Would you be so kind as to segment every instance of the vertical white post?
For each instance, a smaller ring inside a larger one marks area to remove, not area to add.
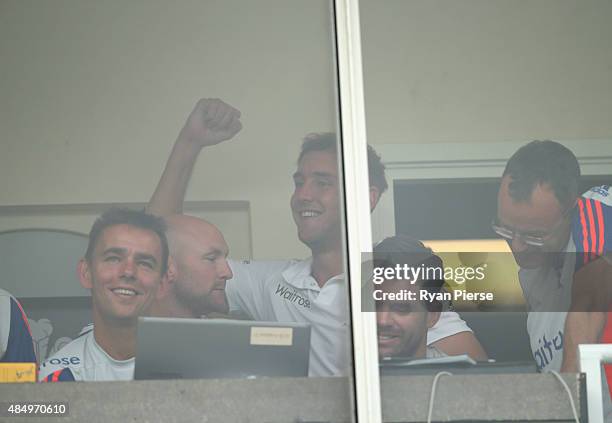
[[[588,411],[588,419],[589,423],[603,423],[603,408],[602,395],[601,366],[602,362],[612,362],[612,345],[608,344],[595,344],[591,345],[578,345],[578,351],[580,371],[586,374]],[[610,395],[606,391],[604,395]]]
[[[347,228],[348,268],[351,291],[351,298],[356,404],[358,422],[377,423],[381,422],[381,411],[378,358],[375,317],[374,313],[365,313],[361,311],[361,253],[372,250],[371,219],[369,205],[369,184],[367,164],[367,149],[362,70],[359,9],[359,0],[334,0],[339,80],[339,93],[341,108],[342,151],[345,180],[345,207]]]

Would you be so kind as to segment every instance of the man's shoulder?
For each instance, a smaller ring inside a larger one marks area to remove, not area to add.
[[[0,289],[0,361],[30,362],[36,362],[36,357],[28,320],[22,307],[18,301],[9,293]]]
[[[608,206],[612,206],[612,185],[602,185],[600,186],[596,186],[589,189],[589,190],[582,194],[582,197],[585,198],[590,199],[601,202],[603,204]]]
[[[0,357],[2,357],[7,345],[8,339],[10,333],[11,315],[11,306],[12,296],[7,292],[0,289]]]
[[[0,289],[0,321],[8,321],[6,322],[14,321],[23,321],[27,323],[27,319],[24,311],[21,305],[18,301],[13,295],[6,291]]]
[[[284,272],[290,269],[306,266],[310,266],[310,260],[297,260],[294,259],[290,260],[229,260],[230,266],[234,275],[232,279],[233,281],[237,280],[248,279],[252,282],[257,281],[264,283],[279,276]]]
[[[576,266],[584,265],[598,256],[604,255],[611,250],[612,238],[612,191],[609,184],[591,188],[578,199],[576,210],[573,216],[572,227],[572,237],[576,252],[589,253],[589,256],[585,254]]]
[[[264,320],[270,318],[270,305],[275,299],[274,293],[284,295],[283,288],[287,282],[295,280],[295,275],[305,273],[310,274],[311,260],[276,260],[272,261],[247,260],[239,262],[231,260],[230,265],[234,277],[228,281],[226,287],[226,294],[230,309],[234,313],[244,314],[256,320]]]
[[[12,295],[8,292],[0,288],[0,298],[12,298]]]
[[[289,267],[294,266],[298,264],[307,262],[308,260],[289,259],[275,260],[264,260],[242,259],[244,260],[229,259],[228,261],[233,271],[234,267],[242,267],[247,269],[256,270],[260,269],[273,271],[282,270]]]
[[[587,230],[593,230],[597,231],[606,230],[605,223],[612,223],[612,188],[608,185],[600,185],[592,188],[585,192],[578,200],[577,211],[573,217],[574,223],[582,226]]]
[[[12,304],[17,302],[15,298],[8,292],[0,289],[0,320],[4,321],[6,320],[10,321],[11,312]]]
[[[429,345],[444,338],[463,332],[472,332],[472,331],[464,320],[454,311],[445,311],[440,314],[438,321],[427,332],[427,344]]]
[[[85,348],[88,338],[93,335],[91,331],[85,334],[80,336],[69,343],[43,362],[40,367],[39,378],[41,380],[53,373],[65,368],[76,369],[83,366],[83,362],[85,353]]]

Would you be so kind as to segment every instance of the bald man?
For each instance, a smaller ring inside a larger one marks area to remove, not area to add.
[[[222,234],[215,226],[202,219],[185,215],[173,215],[165,219],[167,224],[167,233],[170,249],[171,260],[168,273],[170,282],[170,288],[167,295],[157,301],[152,310],[153,315],[165,317],[174,317],[197,318],[212,312],[221,313],[227,313],[228,307],[224,291],[227,280],[232,278],[232,272],[227,261],[228,247]]]

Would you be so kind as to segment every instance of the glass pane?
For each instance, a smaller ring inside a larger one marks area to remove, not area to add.
[[[40,378],[88,380],[119,380],[136,378],[280,378],[255,380],[257,395],[244,395],[245,380],[222,384],[238,420],[242,403],[271,405],[259,420],[272,422],[278,400],[287,404],[294,419],[309,421],[349,421],[353,420],[349,305],[345,269],[341,158],[337,145],[338,107],[332,9],[329,0],[188,1],[88,1],[58,0],[51,2],[3,1],[0,7],[0,53],[2,60],[0,119],[4,139],[0,147],[0,179],[7,182],[0,194],[0,230],[42,228],[88,234],[95,219],[114,205],[165,216],[171,258],[166,279],[161,237],[134,223],[105,225],[74,280],[67,281],[60,275],[73,275],[76,262],[53,261],[58,269],[45,269],[48,280],[40,281],[40,268],[11,283],[28,316],[42,364]],[[197,322],[150,320],[136,324],[136,316],[193,318]],[[61,295],[41,295],[43,282],[46,289],[61,281]],[[5,255],[1,263],[24,262],[25,258]],[[78,414],[84,403],[73,403],[70,411]],[[291,382],[281,376],[300,377]]]
[[[427,370],[433,373],[444,369],[439,360],[471,361],[497,360],[474,366],[490,372],[578,370],[568,332],[580,328],[573,336],[585,343],[610,343],[608,326],[604,326],[610,300],[596,301],[606,289],[605,278],[578,272],[605,265],[607,232],[603,224],[611,207],[612,125],[610,121],[612,80],[610,47],[612,6],[609,2],[538,1],[518,4],[512,1],[360,1],[360,10],[367,137],[385,165],[387,190],[370,162],[370,183],[381,196],[372,215],[374,257],[373,282],[365,279],[377,313],[378,346],[382,375],[411,375],[426,371],[402,366],[413,359],[432,359]],[[585,336],[586,321],[574,321],[568,310],[598,312],[600,336]],[[600,282],[586,305],[580,306],[570,288],[581,281]],[[383,418],[394,418],[396,412],[383,397]],[[427,404],[410,404],[417,416],[427,412]],[[478,418],[462,414],[453,417],[469,420]],[[422,274],[403,272],[407,267]],[[532,144],[531,140],[554,140]]]

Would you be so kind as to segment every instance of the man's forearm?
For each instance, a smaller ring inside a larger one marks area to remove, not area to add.
[[[564,337],[563,362],[561,371],[566,372],[578,372],[578,364],[577,347],[581,344],[591,344],[599,342],[606,320],[606,312],[569,312],[566,319]]]
[[[146,210],[150,213],[161,216],[166,216],[181,213],[186,192],[193,169],[200,151],[202,147],[189,142],[179,136],[173,148],[159,182],[147,206]]]
[[[473,359],[479,361],[487,360],[487,354],[478,340],[472,332],[468,331],[457,333],[441,339],[430,344],[448,355],[453,355],[468,354]]]
[[[598,343],[606,323],[608,306],[612,303],[612,267],[606,260],[596,259],[583,267],[575,274],[572,289],[572,303],[565,322],[563,362],[561,371],[574,372],[578,371],[577,354],[577,347],[581,344],[587,344]]]
[[[238,110],[219,99],[207,99],[203,98],[198,101],[190,114],[175,143],[161,178],[147,208],[148,213],[164,216],[181,213],[186,192],[192,172],[201,149],[233,138],[242,128],[240,121],[241,114]]]

